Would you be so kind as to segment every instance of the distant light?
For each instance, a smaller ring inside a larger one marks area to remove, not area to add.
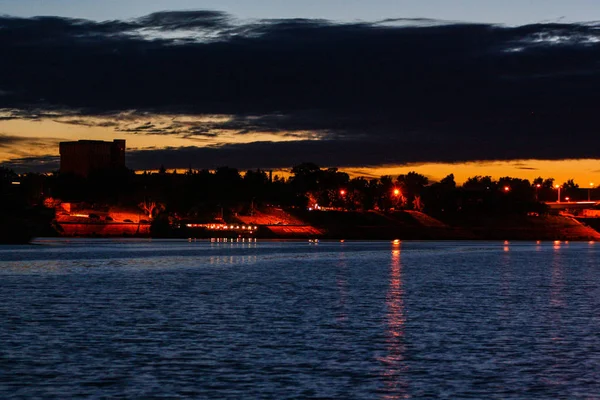
[[[570,197],[566,197],[565,200],[568,202],[570,199]]]
[[[394,192],[393,192],[395,196],[399,196],[400,194],[400,190],[398,189],[394,189]]]
[[[21,183],[22,182],[14,181],[13,180],[12,185],[20,185]]]
[[[539,188],[541,187],[541,184],[536,184],[536,187]]]
[[[556,190],[557,189],[560,188],[560,185],[556,184],[558,185],[555,185]]]
[[[509,186],[505,186],[504,189],[505,192],[509,192],[510,191],[510,187]]]
[[[395,239],[393,242],[394,245],[398,245],[402,242],[398,239]]]
[[[341,191],[340,189],[340,194],[341,196],[345,196],[346,195],[346,191],[342,189]]]

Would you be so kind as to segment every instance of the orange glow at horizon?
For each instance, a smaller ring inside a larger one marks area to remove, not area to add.
[[[426,176],[432,181],[438,181],[453,173],[457,184],[462,184],[469,178],[475,176],[491,176],[494,180],[507,176],[516,178],[527,179],[531,181],[538,177],[549,178],[554,178],[555,182],[562,183],[572,179],[583,188],[590,187],[590,182],[598,182],[600,178],[600,159],[543,160],[528,160],[496,161],[489,161],[454,163],[427,163],[393,166],[395,165],[355,168],[340,168],[345,172],[349,173],[351,177],[364,176],[376,178],[385,175],[391,175],[394,179],[399,175],[414,171]]]
[[[119,130],[114,127],[77,125],[62,122],[58,119],[45,119],[37,121],[18,119],[0,121],[0,136],[5,136],[21,138],[28,140],[21,145],[17,144],[11,147],[7,146],[0,146],[0,162],[23,157],[50,156],[58,156],[58,142],[63,141],[90,140],[98,140],[111,141],[115,139],[126,139],[128,150],[159,149],[185,147],[203,147],[227,144],[240,144],[261,141],[291,141],[301,139],[316,140],[320,138],[307,132],[295,132],[296,136],[282,136],[276,133],[258,131],[241,135],[231,130],[220,130],[217,137],[197,135],[190,135],[185,132],[165,134],[136,133],[125,130]],[[187,119],[181,116],[178,121],[183,124]],[[127,129],[127,124],[122,127]],[[31,145],[26,143],[35,143]]]
[[[100,140],[127,139],[127,150],[158,149],[185,147],[201,147],[237,143],[248,143],[258,141],[320,140],[319,135],[306,132],[296,132],[292,135],[285,136],[277,132],[255,132],[241,135],[234,131],[221,130],[216,137],[181,134],[159,134],[137,133],[118,130],[113,126],[92,126],[68,123],[58,117],[54,119],[31,120],[17,119],[0,121],[0,136],[20,138],[24,141],[12,143],[6,143],[0,146],[0,162],[26,157],[47,156],[58,156],[58,142],[83,139]],[[434,162],[403,165],[390,165],[355,167],[339,167],[340,171],[346,172],[352,177],[378,178],[384,175],[391,175],[394,179],[399,175],[414,171],[426,176],[433,182],[440,180],[449,174],[454,174],[456,182],[461,185],[467,178],[478,175],[484,176],[488,175],[495,179],[507,176],[532,180],[540,176],[544,178],[555,178],[555,183],[561,184],[572,178],[582,188],[594,187],[593,182],[600,182],[600,159],[575,159],[573,160],[525,160],[448,163],[438,163]],[[131,116],[125,113],[116,117],[115,121],[123,129],[138,125],[151,119],[153,124],[164,126],[173,121],[185,127],[193,123],[227,120],[228,116],[208,116],[200,117],[178,116]],[[273,176],[289,177],[292,165],[284,169],[273,169]],[[105,123],[112,121],[107,118],[99,119],[88,118],[85,122]],[[326,165],[319,165],[323,168],[336,166]],[[308,154],[306,161],[313,161]],[[236,168],[235,164],[229,167]]]

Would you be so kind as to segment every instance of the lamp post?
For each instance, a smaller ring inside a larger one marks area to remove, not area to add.
[[[595,184],[591,182],[590,184],[590,188],[588,190],[588,202],[591,201],[591,189],[592,189],[594,185]]]
[[[539,201],[539,190],[541,187],[541,183],[540,185],[539,183],[535,185],[536,191],[535,190],[536,194],[536,201]]]
[[[393,202],[394,208],[396,208],[398,207],[401,194],[401,193],[400,189],[396,188],[394,188],[392,193],[393,195]]]
[[[341,189],[339,192],[341,198],[342,206],[342,210],[345,211],[345,200],[346,193],[347,193],[345,189]]]
[[[555,187],[558,191],[558,196],[557,203],[560,203],[561,201],[560,192],[561,194],[561,189],[560,185],[556,184],[558,185],[555,185]]]

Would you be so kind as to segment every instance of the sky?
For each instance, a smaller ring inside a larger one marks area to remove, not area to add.
[[[596,0],[460,0],[305,0],[299,1],[275,0],[87,0],[0,0],[0,9],[3,14],[26,17],[45,15],[92,19],[97,21],[134,18],[156,12],[168,10],[219,10],[234,15],[238,18],[320,18],[338,21],[353,21],[357,20],[370,21],[391,18],[427,18],[471,22],[497,23],[519,25],[550,21],[578,22],[600,20],[600,9]]]
[[[600,181],[599,145],[597,109],[600,90],[600,25],[588,21],[600,20],[600,8],[587,0],[423,1],[276,1],[106,0],[0,0],[0,121],[0,165],[20,171],[50,171],[58,167],[58,143],[67,139],[128,140],[128,165],[133,169],[234,167],[282,170],[308,160],[325,167],[337,167],[358,175],[375,176],[417,170],[435,180],[454,172],[459,181],[474,175],[573,178],[583,186]]]

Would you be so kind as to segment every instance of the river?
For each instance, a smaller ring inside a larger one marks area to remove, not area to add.
[[[348,399],[466,398],[598,398],[600,388],[600,243],[518,242],[267,242],[239,242],[119,240],[39,240],[28,246],[0,246],[0,399],[164,398],[275,399],[333,398]]]

